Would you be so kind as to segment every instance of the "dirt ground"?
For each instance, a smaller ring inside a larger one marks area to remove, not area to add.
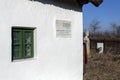
[[[89,58],[87,63],[86,66],[84,76],[84,80],[120,80],[120,55],[105,54],[95,54]]]

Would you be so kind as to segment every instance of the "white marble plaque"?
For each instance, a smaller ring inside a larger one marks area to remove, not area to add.
[[[71,38],[71,22],[70,21],[60,20],[56,20],[56,37],[63,38]]]

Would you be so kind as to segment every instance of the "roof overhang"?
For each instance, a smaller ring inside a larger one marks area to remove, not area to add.
[[[91,3],[97,7],[104,1],[102,0],[89,0]]]
[[[104,1],[102,0],[34,0],[32,1],[36,1],[45,2],[43,3],[48,2],[57,2],[70,5],[75,6],[80,6],[80,7],[84,5],[85,4],[86,4],[90,2],[97,7]]]
[[[102,0],[54,0],[52,1],[56,1],[69,4],[73,5],[77,5],[82,6],[85,4],[89,3],[90,2],[97,7],[104,1]]]
[[[94,6],[98,7],[103,1],[104,0],[77,0],[77,1],[80,6],[84,6],[83,5],[88,3],[91,2]]]

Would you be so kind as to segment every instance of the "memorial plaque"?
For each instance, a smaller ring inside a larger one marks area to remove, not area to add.
[[[70,21],[60,20],[56,20],[56,37],[63,38],[71,38],[71,22]]]

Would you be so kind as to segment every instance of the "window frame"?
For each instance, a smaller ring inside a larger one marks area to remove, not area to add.
[[[19,60],[24,59],[33,58],[34,56],[34,29],[36,28],[26,28],[16,27],[12,27],[12,61],[15,60]],[[20,44],[17,45],[21,46],[19,48],[19,54],[16,58],[13,54],[14,54],[14,48],[15,50],[14,45],[15,47],[14,42],[14,37],[13,33],[16,32],[18,32],[16,31],[20,32]],[[31,49],[30,54],[29,56],[24,55],[26,54],[25,51],[25,45],[28,45],[26,44],[31,45],[31,48],[30,51]],[[25,35],[27,32],[31,34],[30,37],[31,37],[30,41],[31,40],[29,44],[27,43],[25,43]]]

